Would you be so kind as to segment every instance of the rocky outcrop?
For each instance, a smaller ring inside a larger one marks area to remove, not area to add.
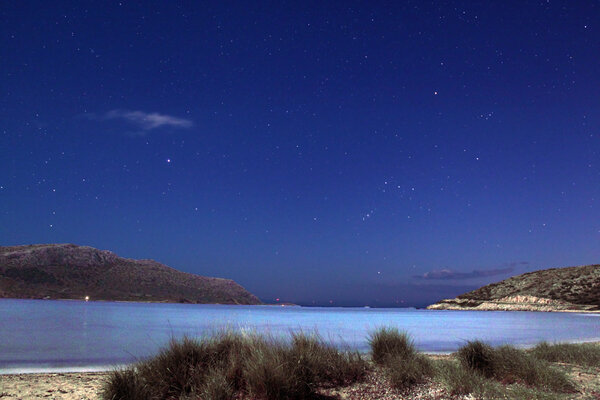
[[[495,300],[491,300],[481,301],[465,299],[446,299],[427,307],[428,309],[443,310],[468,310],[491,311],[540,311],[544,312],[559,311],[600,311],[597,306],[589,305],[578,305],[554,300],[545,298],[540,298],[533,296],[510,296]]]
[[[600,312],[600,264],[578,267],[556,268],[531,272],[510,278],[500,282],[488,285],[473,291],[461,295],[454,299],[446,299],[427,307],[428,309],[447,310],[472,310],[535,311],[562,311],[585,312]]]
[[[206,277],[179,271],[152,260],[138,260],[123,258],[109,251],[70,244],[45,244],[41,245],[14,246],[0,247],[0,298],[84,299],[101,300],[240,304],[261,304],[260,300],[235,282],[227,279]]]

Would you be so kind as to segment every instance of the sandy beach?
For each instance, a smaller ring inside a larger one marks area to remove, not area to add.
[[[34,373],[22,374],[0,375],[0,399],[50,399],[73,400],[86,400],[99,399],[102,384],[109,373],[106,372],[82,372],[78,373]]]

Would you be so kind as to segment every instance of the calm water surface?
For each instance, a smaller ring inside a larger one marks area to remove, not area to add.
[[[108,369],[118,364],[128,363],[153,354],[171,338],[186,335],[198,336],[222,328],[244,329],[286,337],[294,330],[317,331],[325,338],[338,345],[344,344],[366,352],[368,332],[381,326],[395,326],[410,333],[421,350],[429,352],[451,352],[468,340],[482,339],[493,344],[531,345],[541,340],[556,341],[573,341],[600,340],[600,315],[565,313],[441,311],[406,309],[326,308],[166,304],[24,300],[0,300],[0,372]]]

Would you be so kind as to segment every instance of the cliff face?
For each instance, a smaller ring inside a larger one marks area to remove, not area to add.
[[[206,277],[181,272],[152,260],[137,260],[122,258],[109,251],[70,244],[45,244],[21,246],[0,247],[0,298],[40,298],[63,299],[83,299],[86,295],[92,300],[149,301],[238,304],[261,304],[260,300],[232,280]]]
[[[428,309],[481,310],[549,311],[591,311],[600,312],[600,264],[576,267],[558,268],[536,271],[516,276],[497,283],[491,284],[461,295],[454,299],[447,299],[429,306]]]

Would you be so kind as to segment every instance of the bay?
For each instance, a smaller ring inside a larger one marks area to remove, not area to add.
[[[433,353],[453,352],[468,340],[480,339],[494,345],[511,344],[522,347],[531,346],[542,340],[575,342],[600,340],[600,315],[571,313],[447,311],[397,309],[275,306],[244,306],[144,303],[65,301],[1,299],[0,304],[0,372],[105,370],[151,356],[172,338],[180,338],[185,335],[198,337],[225,329],[268,334],[285,339],[294,331],[317,332],[326,340],[340,347],[346,346],[361,351],[368,351],[368,336],[374,329],[384,326],[396,327],[409,333],[420,350]]]

